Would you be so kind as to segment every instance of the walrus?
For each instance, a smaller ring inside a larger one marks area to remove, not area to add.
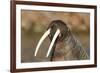
[[[61,32],[57,38],[55,43],[54,44],[53,50],[54,49],[52,53],[52,60],[51,58],[52,61],[63,60],[63,61],[66,60],[82,60],[89,59],[89,57],[85,49],[84,47],[83,49],[83,47],[79,41],[80,40],[77,40],[73,34],[70,29],[67,25],[67,23],[66,25],[63,21],[59,20],[55,20],[51,22],[48,28],[48,29],[52,28],[51,29],[49,36],[51,42],[52,40],[54,35],[57,29],[60,29],[60,33]]]
[[[79,41],[80,40],[77,40],[71,31],[71,30],[66,23],[65,23],[61,20],[53,20],[49,25],[46,32],[44,33],[39,42],[36,48],[35,54],[34,54],[36,57],[39,48],[41,44],[46,37],[49,37],[51,43],[47,52],[47,53],[46,57],[50,57],[50,61],[60,61],[75,60],[84,60],[89,59],[89,57],[85,49]]]

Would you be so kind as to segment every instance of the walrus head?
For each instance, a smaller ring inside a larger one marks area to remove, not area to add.
[[[63,21],[59,20],[55,20],[51,22],[48,28],[49,29],[51,29],[49,36],[50,40],[52,40],[57,29],[61,30],[60,31],[60,33],[57,38],[57,41],[62,41],[70,35],[70,29],[69,28]]]

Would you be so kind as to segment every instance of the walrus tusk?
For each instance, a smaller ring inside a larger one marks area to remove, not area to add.
[[[40,46],[44,40],[50,33],[50,30],[52,29],[48,29],[43,35],[39,41],[39,42],[36,48],[34,56],[36,56]],[[58,35],[59,35],[60,31],[58,28],[53,38],[48,50],[46,57],[48,57],[53,46],[55,41],[56,40]]]
[[[34,56],[36,56],[40,46],[44,40],[50,33],[50,30],[52,29],[48,29],[43,35],[39,41],[39,42],[36,48]]]
[[[56,40],[58,35],[59,35],[60,31],[58,28],[53,38],[48,50],[46,57],[48,57],[53,46],[55,41]]]

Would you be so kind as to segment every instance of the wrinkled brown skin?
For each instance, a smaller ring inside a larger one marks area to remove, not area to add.
[[[73,60],[82,60],[89,59],[89,58],[86,51],[85,50],[82,46],[80,42],[74,37],[69,28],[63,21],[59,20],[54,20],[54,22],[53,20],[48,28],[51,28],[51,32],[49,36],[50,40],[52,41],[54,35],[57,29],[59,28],[61,32],[60,36],[58,36],[56,41],[54,45],[56,47],[53,47],[54,51],[53,49],[52,53],[53,51],[51,59],[52,58],[51,62],[52,61],[58,61]]]

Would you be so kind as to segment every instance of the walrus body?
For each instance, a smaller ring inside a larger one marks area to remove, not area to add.
[[[52,61],[58,61],[73,60],[82,60],[89,59],[87,52],[85,50],[81,44],[74,36],[69,28],[63,21],[59,20],[54,20],[56,21],[51,22],[50,26],[48,27],[52,29],[50,30],[52,30],[50,35],[49,36],[49,37],[51,41],[53,37],[56,30],[56,29],[60,29],[61,31],[61,33],[58,37],[55,43],[53,48],[54,50],[52,52]]]

